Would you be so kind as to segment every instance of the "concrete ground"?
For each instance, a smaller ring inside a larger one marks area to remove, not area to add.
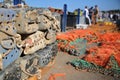
[[[63,73],[66,75],[62,77],[58,77],[54,80],[118,80],[113,78],[114,77],[104,75],[99,73],[88,72],[84,71],[80,71],[76,70],[73,66],[65,64],[67,63],[67,62],[72,60],[75,59],[76,59],[76,57],[68,54],[66,53],[59,52],[56,58],[55,57],[55,62],[53,66],[49,67],[43,69],[42,74],[42,80],[49,80],[50,75],[53,74],[59,73]]]

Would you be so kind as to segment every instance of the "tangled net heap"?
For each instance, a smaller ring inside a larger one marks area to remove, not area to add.
[[[96,65],[100,67],[100,71],[102,68],[103,70],[106,75],[106,71],[111,72],[111,71],[113,72],[112,76],[120,76],[116,74],[120,73],[120,57],[119,59],[120,55],[120,34],[118,33],[106,33],[106,34],[94,32],[94,31],[89,29],[83,30],[81,30],[77,29],[79,30],[74,30],[64,33],[57,35],[58,45],[59,48],[65,49],[69,47],[67,44],[64,44],[65,41],[71,43],[69,42],[73,42],[77,39],[85,39],[87,41],[86,48],[88,53],[87,54],[84,58],[84,60],[91,64]],[[95,43],[100,45],[97,46],[93,46],[88,48],[88,44],[89,45]],[[73,46],[71,46],[71,48],[76,48]],[[77,45],[81,45],[82,44],[78,43]],[[62,40],[63,42],[61,45]],[[83,44],[82,45],[86,45],[84,44]],[[79,66],[81,66],[80,64]],[[84,67],[83,65],[82,67]],[[114,66],[116,67],[113,67]]]
[[[115,34],[111,33],[106,33],[108,34],[101,34],[98,41],[101,42],[101,45],[96,47],[90,48],[88,51],[89,53],[85,58],[86,61],[94,63],[101,66],[106,66],[107,63],[112,55],[114,56],[120,67],[120,59],[117,57],[120,57],[120,34],[118,33],[113,33]]]

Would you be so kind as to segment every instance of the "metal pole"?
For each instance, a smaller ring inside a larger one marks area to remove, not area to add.
[[[64,32],[66,31],[67,17],[67,6],[68,5],[64,4],[64,8],[63,11],[64,9],[62,20],[62,30],[61,28],[62,32]]]
[[[14,2],[14,5],[21,4],[21,0],[14,0],[13,4]]]
[[[13,2],[15,6],[16,5],[18,4],[18,0],[14,0]]]
[[[22,0],[19,0],[19,4],[21,4]]]
[[[78,8],[77,20],[78,21],[76,21],[78,25],[80,22],[80,9]]]

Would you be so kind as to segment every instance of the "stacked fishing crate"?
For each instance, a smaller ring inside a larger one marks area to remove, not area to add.
[[[16,14],[13,10],[3,9],[1,7],[0,12],[0,69],[2,70],[4,69],[13,62],[20,57],[21,53],[22,53],[22,49],[18,46],[18,42],[20,41],[20,37],[18,33],[17,35],[16,29],[14,25],[14,22]]]

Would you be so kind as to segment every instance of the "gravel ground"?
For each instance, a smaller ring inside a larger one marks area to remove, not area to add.
[[[50,75],[53,74],[64,73],[65,75],[66,76],[58,77],[54,80],[120,80],[120,79],[114,79],[113,77],[100,74],[101,73],[95,73],[83,71],[79,71],[74,68],[73,66],[65,64],[67,63],[67,62],[72,60],[76,58],[75,56],[72,56],[66,53],[59,52],[56,58],[55,57],[55,62],[53,66],[50,67],[50,66],[46,68],[43,69],[42,74],[42,80],[49,80]]]

